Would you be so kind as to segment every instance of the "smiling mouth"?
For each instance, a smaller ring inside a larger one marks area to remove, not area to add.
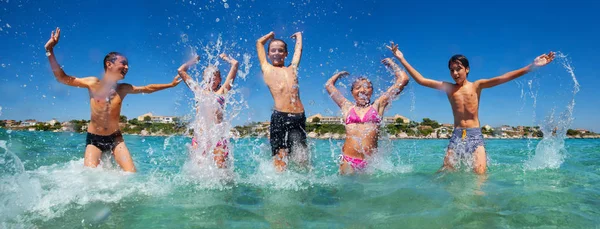
[[[126,70],[122,70],[121,72],[124,77],[126,75],[128,71]]]

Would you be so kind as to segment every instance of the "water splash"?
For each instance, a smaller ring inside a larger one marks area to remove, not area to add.
[[[29,175],[25,173],[23,164],[17,155],[14,154],[9,148],[9,144],[4,140],[0,140],[0,218],[0,222],[6,222],[10,219],[12,219],[34,206],[40,195],[39,191],[41,187],[39,182],[31,182]]]
[[[189,127],[193,132],[196,146],[188,145],[189,156],[190,160],[185,163],[183,170],[186,182],[196,184],[204,188],[225,189],[234,182],[235,175],[233,166],[234,154],[235,150],[232,144],[228,144],[233,136],[230,130],[232,129],[231,123],[239,114],[243,110],[249,108],[242,95],[234,85],[225,95],[218,95],[209,88],[213,85],[214,75],[221,65],[220,54],[225,53],[238,60],[241,55],[227,51],[226,49],[235,47],[235,43],[231,44],[222,41],[221,35],[218,35],[217,40],[206,44],[202,47],[203,53],[199,66],[205,66],[204,69],[195,67],[190,69],[190,75],[195,79],[188,83],[193,93],[192,107],[191,111],[193,115]],[[246,79],[251,67],[250,54],[246,53],[242,57],[241,65],[236,73],[236,82]],[[223,170],[214,160],[215,154],[224,144],[225,150],[225,165]],[[186,43],[193,56],[198,48],[195,44]],[[222,82],[226,81],[227,72],[220,73]]]
[[[556,56],[557,60],[570,76],[573,83],[571,98],[564,111],[557,115],[557,107],[551,109],[550,113],[544,120],[540,127],[544,137],[537,145],[535,150],[535,154],[530,157],[528,161],[525,162],[524,167],[527,170],[534,170],[550,168],[553,169],[559,168],[562,163],[563,163],[567,153],[566,149],[564,147],[567,130],[570,128],[574,119],[573,115],[575,103],[575,96],[579,90],[580,86],[578,82],[569,58],[562,53],[558,52]]]

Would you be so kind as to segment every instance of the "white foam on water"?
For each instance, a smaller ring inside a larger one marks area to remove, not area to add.
[[[18,216],[35,205],[37,199],[39,199],[40,193],[35,190],[40,190],[42,185],[37,181],[31,181],[31,180],[28,174],[24,173],[24,168],[22,162],[14,153],[10,151],[6,141],[0,139],[0,152],[4,152],[0,156],[0,163],[1,173],[0,180],[0,221],[1,225],[6,225],[7,221],[13,220]]]
[[[536,145],[535,152],[524,164],[524,170],[536,170],[549,168],[554,169],[559,168],[566,158],[567,152],[564,146],[564,139],[565,141],[567,131],[571,126],[574,119],[573,115],[575,103],[575,96],[579,90],[579,84],[574,73],[574,69],[571,64],[571,60],[565,55],[557,51],[556,57],[556,61],[559,62],[569,75],[572,82],[573,83],[571,99],[566,106],[566,109],[557,115],[557,110],[562,109],[559,107],[552,108],[549,114],[540,125],[542,131],[544,136],[542,140]]]
[[[83,167],[83,159],[47,166],[42,166],[34,170],[7,176],[0,177],[2,205],[0,217],[1,221],[17,218],[27,218],[25,221],[40,220],[44,221],[63,216],[68,210],[81,208],[86,205],[93,203],[117,203],[128,198],[137,198],[141,196],[160,196],[170,192],[171,185],[164,185],[166,181],[159,177],[149,176],[142,179],[135,174],[124,172],[119,169],[91,168]],[[108,217],[106,208],[101,213],[98,220]]]
[[[118,169],[110,170],[99,168],[89,168],[83,166],[83,159],[79,159],[63,164],[57,164],[49,166],[43,166],[33,171],[29,172],[33,179],[39,179],[45,186],[41,192],[42,194],[36,205],[30,210],[46,219],[62,216],[65,211],[69,209],[66,205],[75,204],[80,207],[93,202],[115,203],[132,196],[159,196],[170,192],[170,186],[165,185],[161,178],[150,176],[142,180],[134,174],[124,172]]]
[[[252,155],[254,161],[258,164],[256,173],[252,174],[248,177],[239,182],[248,183],[246,184],[270,189],[281,190],[292,190],[296,191],[308,189],[310,186],[311,174],[306,174],[306,172],[298,172],[293,169],[289,168],[282,172],[278,172],[270,159],[266,159],[257,155]]]

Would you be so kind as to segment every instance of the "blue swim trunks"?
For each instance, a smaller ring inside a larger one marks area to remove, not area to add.
[[[455,128],[454,130],[447,149],[452,149],[455,153],[460,154],[466,153],[467,154],[471,154],[480,146],[485,146],[483,136],[480,128]]]

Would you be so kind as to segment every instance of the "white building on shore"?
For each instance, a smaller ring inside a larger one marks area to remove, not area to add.
[[[156,116],[154,115],[150,112],[137,117],[137,120],[141,122],[143,122],[145,117],[150,117],[150,122],[155,123],[174,123],[174,120],[175,116]]]

